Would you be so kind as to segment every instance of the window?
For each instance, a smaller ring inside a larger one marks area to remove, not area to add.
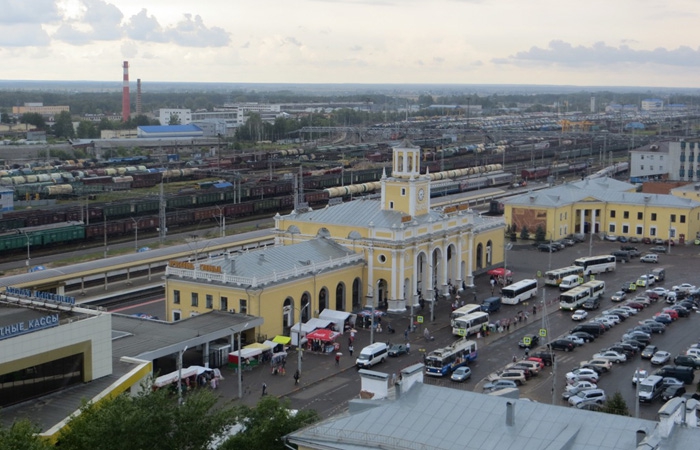
[[[622,234],[629,234],[629,225],[623,225],[622,228]]]
[[[174,290],[173,293],[173,303],[176,304],[180,304],[180,291],[178,290]]]
[[[680,215],[680,223],[686,223],[686,216],[684,215]]]
[[[663,160],[663,155],[658,155],[660,156],[659,160]]]
[[[614,223],[610,223],[609,226],[609,232],[611,233],[615,233],[616,225]]]
[[[401,188],[401,195],[404,196],[406,195],[406,190],[405,188]]]
[[[649,159],[652,160],[654,159],[654,155],[649,155]]]
[[[644,158],[644,154],[643,156],[642,154],[640,159],[643,160]]]
[[[194,307],[198,307],[198,293],[192,293],[191,296],[191,306]]]
[[[389,204],[389,208],[392,209],[394,209],[394,203],[392,200]]]
[[[239,312],[242,314],[247,314],[247,300],[245,299],[239,299]]]
[[[643,220],[643,214],[642,212],[638,212],[637,215],[637,220]]]
[[[213,296],[209,294],[206,294],[205,303],[206,301],[206,308],[209,309],[213,309]]]
[[[641,165],[640,167],[640,171],[641,169],[643,172],[644,168],[644,165]]]
[[[656,236],[656,227],[651,227],[650,230],[650,235],[652,236]]]
[[[629,219],[629,211],[624,211],[623,214],[624,219]]]
[[[651,213],[651,221],[656,221],[657,219],[657,214],[655,213]]]
[[[676,216],[675,214],[671,214],[670,219],[671,222],[674,223],[676,222]]]
[[[636,235],[641,236],[643,234],[643,230],[642,226],[637,226],[636,229]]]
[[[648,168],[653,171],[654,170],[654,166],[653,165]]]
[[[227,297],[221,297],[220,300],[220,310],[225,311],[229,310],[228,309],[228,301]]]
[[[616,216],[616,212],[615,210],[611,210],[610,212],[610,216],[611,218],[615,218]]]

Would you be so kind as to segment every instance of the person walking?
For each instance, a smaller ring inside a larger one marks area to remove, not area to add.
[[[348,349],[349,354],[352,358],[354,349],[353,345],[349,345],[348,348]]]
[[[267,393],[267,386],[265,382],[263,382],[262,385],[262,396],[265,396]]]
[[[537,309],[536,305],[533,305],[533,310],[532,308],[533,316],[536,315],[537,311]]]
[[[295,385],[297,385],[299,384],[300,374],[298,369],[297,369],[294,375]]]
[[[338,353],[336,353],[335,358],[335,365],[338,366],[339,366],[340,358],[340,354]]]
[[[407,342],[406,345],[406,350],[407,354],[410,354],[410,342]]]

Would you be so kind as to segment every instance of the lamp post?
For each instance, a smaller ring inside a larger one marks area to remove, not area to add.
[[[28,235],[25,231],[21,230],[20,230],[22,234],[24,234],[26,241],[27,251],[27,255],[25,264],[27,269],[27,271],[29,271],[30,257],[30,240]]]
[[[135,251],[138,252],[138,221],[132,217],[131,216],[131,220],[134,222],[135,240]]]
[[[298,352],[298,368],[299,376],[301,376],[302,370],[302,349],[301,345],[302,327],[302,314],[305,308],[309,308],[310,302],[303,306],[299,310],[299,323],[297,348]]]
[[[178,362],[178,403],[179,407],[183,402],[182,393],[182,371],[183,359],[183,355],[189,347],[185,346],[179,353]]]
[[[507,282],[508,278],[507,259],[507,252],[511,250],[513,245],[509,241],[504,247],[504,286],[508,284]]]

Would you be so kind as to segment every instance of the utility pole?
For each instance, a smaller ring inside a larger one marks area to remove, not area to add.
[[[161,243],[164,241],[167,233],[166,212],[166,204],[164,196],[164,191],[163,180],[161,180],[159,198],[159,239]]]

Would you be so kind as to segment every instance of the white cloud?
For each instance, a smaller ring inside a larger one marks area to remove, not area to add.
[[[61,19],[55,0],[2,0],[0,3],[0,24],[20,24],[33,23],[38,24],[57,21]]]
[[[171,42],[182,46],[197,47],[219,47],[226,46],[230,41],[230,36],[228,32],[222,28],[216,27],[207,27],[203,22],[201,16],[197,15],[185,14],[183,19],[174,26],[167,29],[165,33]]]
[[[123,18],[122,12],[115,6],[102,0],[82,0],[83,11],[78,18],[67,23],[63,23],[53,35],[54,38],[67,42],[74,45],[85,45],[95,41],[104,41],[117,40],[121,38],[123,34],[121,27],[121,22]]]
[[[126,26],[125,25],[126,34],[129,38],[141,41],[158,42],[167,42],[167,39],[162,28],[157,19],[153,15],[149,16],[147,11],[144,7],[138,14],[132,16]]]
[[[51,40],[46,32],[40,24],[21,23],[12,25],[0,25],[0,46],[17,47],[49,46]]]

